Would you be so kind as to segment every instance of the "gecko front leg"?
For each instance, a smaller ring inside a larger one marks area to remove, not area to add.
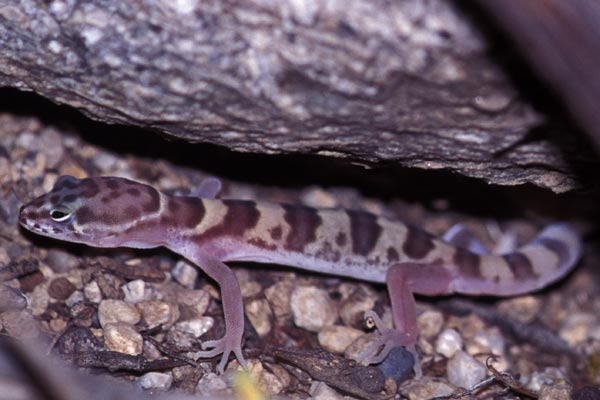
[[[244,327],[244,311],[241,290],[236,276],[228,266],[219,260],[207,254],[194,243],[177,248],[169,247],[174,251],[182,255],[194,263],[210,277],[217,282],[220,287],[226,331],[221,339],[206,341],[202,343],[203,350],[195,354],[202,358],[210,358],[222,353],[222,357],[217,367],[218,373],[222,373],[232,352],[243,367],[247,365],[241,350],[241,344]]]

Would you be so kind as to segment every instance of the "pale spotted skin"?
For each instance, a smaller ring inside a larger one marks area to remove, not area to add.
[[[162,193],[150,186],[122,178],[102,177],[81,179],[65,176],[58,179],[52,191],[23,206],[20,212],[20,223],[27,229],[42,235],[97,247],[122,247],[148,248],[164,246],[195,263],[221,286],[226,332],[221,340],[205,342],[200,356],[209,357],[224,353],[217,370],[222,372],[231,352],[245,365],[241,349],[243,329],[243,304],[238,282],[225,261],[249,261],[278,264],[375,282],[387,282],[391,300],[396,330],[384,329],[375,313],[370,313],[382,334],[359,358],[366,363],[380,362],[393,347],[403,345],[413,351],[418,336],[413,293],[429,295],[456,293],[495,295],[516,295],[539,289],[562,277],[575,265],[581,254],[581,242],[575,231],[566,224],[552,224],[543,229],[533,241],[511,253],[502,255],[489,254],[467,230],[460,228],[450,232],[441,240],[415,227],[360,211],[321,209],[262,202],[214,199],[220,185],[205,185],[208,198],[173,196]],[[421,373],[417,362],[415,370]]]

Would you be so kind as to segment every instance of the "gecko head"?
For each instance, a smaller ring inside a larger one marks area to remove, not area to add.
[[[129,241],[135,241],[133,229],[143,218],[160,212],[161,202],[159,192],[150,186],[122,178],[110,177],[98,177],[79,179],[69,176],[61,176],[57,180],[52,190],[24,205],[20,210],[19,221],[23,227],[35,233],[57,239],[86,244],[95,247],[118,247]]]

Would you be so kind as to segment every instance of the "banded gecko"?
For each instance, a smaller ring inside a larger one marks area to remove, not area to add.
[[[414,354],[417,339],[416,310],[413,294],[436,295],[455,293],[504,296],[522,294],[539,289],[564,276],[575,264],[581,255],[582,247],[577,233],[566,223],[552,224],[544,228],[531,242],[512,252],[500,255],[488,253],[470,232],[463,228],[453,229],[440,239],[409,225],[361,211],[334,209],[315,209],[304,206],[215,198],[220,186],[211,182],[200,188],[200,197],[173,196],[163,193],[148,185],[118,177],[97,177],[81,179],[63,175],[56,182],[52,190],[23,206],[19,215],[20,224],[30,231],[57,239],[105,248],[121,247],[148,248],[163,246],[193,262],[220,285],[226,332],[221,339],[204,342],[198,356],[207,358],[223,354],[216,370],[222,372],[232,352],[242,365],[246,364],[241,349],[244,321],[242,297],[238,281],[226,262],[245,261],[278,264],[368,281],[387,283],[395,329],[385,328],[375,313],[369,312],[379,331],[379,337],[358,357],[364,364],[381,362],[393,347],[404,346]],[[420,373],[419,364],[415,362],[415,372]]]

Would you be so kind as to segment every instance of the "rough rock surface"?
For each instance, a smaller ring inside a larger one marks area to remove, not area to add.
[[[406,166],[433,169],[444,168],[499,184],[533,183],[560,192],[579,186],[572,164],[582,163],[581,149],[565,143],[574,132],[549,129],[531,130],[545,120],[522,96],[521,91],[492,58],[489,43],[474,21],[448,1],[325,0],[299,1],[205,2],[190,0],[172,2],[100,0],[81,2],[62,0],[44,2],[21,0],[0,4],[0,85],[36,92],[56,102],[74,106],[95,119],[150,128],[194,142],[212,142],[239,151],[269,153],[308,153],[347,158],[352,162],[368,165],[392,162]]]

